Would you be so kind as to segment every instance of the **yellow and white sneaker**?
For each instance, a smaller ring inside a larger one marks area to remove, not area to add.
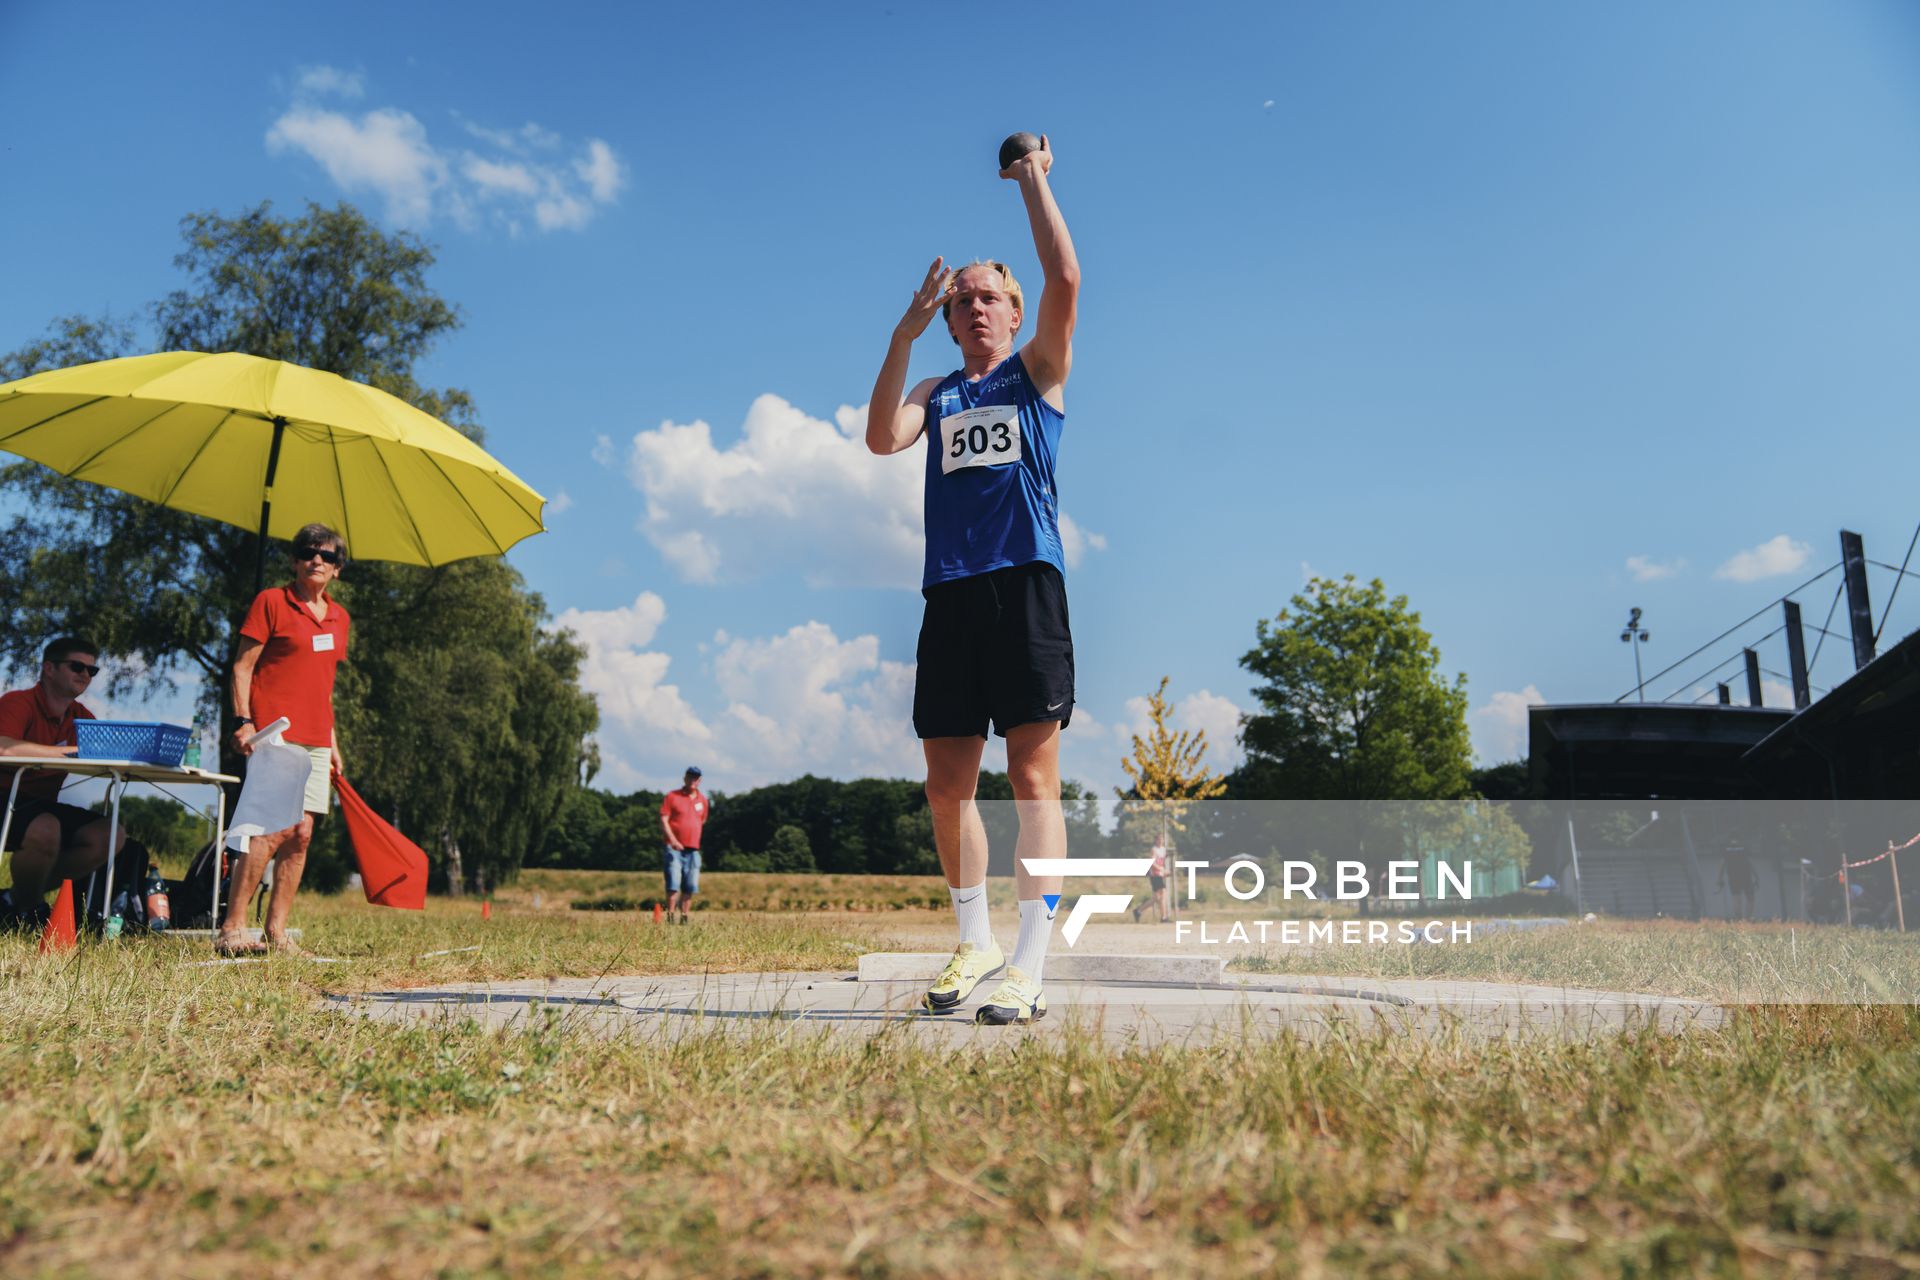
[[[989,996],[976,1013],[976,1022],[999,1025],[1033,1022],[1046,1015],[1046,1002],[1041,986],[1020,969],[1009,966],[999,987]]]
[[[946,966],[924,996],[924,1006],[931,1013],[943,1013],[952,1011],[968,998],[980,982],[1002,968],[1005,963],[1005,955],[997,943],[991,943],[983,950],[972,943],[961,942]]]

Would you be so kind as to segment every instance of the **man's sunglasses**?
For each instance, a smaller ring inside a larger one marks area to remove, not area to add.
[[[331,565],[338,567],[343,561],[343,554],[336,550],[313,547],[294,547],[292,558],[296,564],[317,558]]]
[[[91,665],[75,660],[65,660],[61,664],[77,675],[83,674],[89,677],[96,677],[100,672],[101,668],[96,665]]]

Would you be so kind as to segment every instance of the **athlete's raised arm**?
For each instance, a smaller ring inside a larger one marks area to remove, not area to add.
[[[1028,372],[1040,393],[1057,406],[1072,362],[1072,338],[1077,315],[1080,269],[1068,230],[1049,186],[1048,175],[1053,157],[1044,134],[1041,148],[1028,152],[1001,173],[1001,177],[1018,182],[1045,280],[1033,334],[1022,353]]]
[[[945,270],[942,257],[936,257],[891,337],[887,353],[869,400],[866,443],[873,454],[888,455],[908,448],[923,434],[929,393],[941,381],[935,377],[921,381],[903,400],[902,393],[913,342],[923,333],[952,290],[952,272]]]

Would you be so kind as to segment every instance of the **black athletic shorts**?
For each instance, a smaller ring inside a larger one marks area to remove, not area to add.
[[[71,846],[80,830],[94,822],[106,822],[106,816],[78,806],[55,801],[20,799],[16,805],[7,841],[10,849],[17,850],[29,825],[38,817],[50,814],[58,820],[61,828],[60,844],[62,849]]]
[[[1074,662],[1064,581],[1059,571],[1043,560],[935,585],[923,591],[926,603],[918,644],[913,719],[919,738],[986,736],[990,728],[1004,738],[1012,727],[1057,719],[1063,730],[1070,721],[1074,700]]]

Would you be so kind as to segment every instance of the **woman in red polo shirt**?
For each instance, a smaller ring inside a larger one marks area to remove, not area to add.
[[[332,775],[341,772],[331,701],[335,674],[346,651],[350,621],[347,612],[326,591],[345,563],[344,540],[325,525],[309,524],[294,537],[292,582],[264,590],[254,599],[240,631],[240,644],[233,671],[234,742],[243,755],[251,752],[245,741],[255,730],[284,716],[290,721],[282,740],[308,750],[312,762],[301,823],[284,831],[254,837],[236,869],[229,908],[216,940],[216,950],[225,955],[276,949],[298,953],[287,934],[287,919],[302,875],[316,817],[329,811]],[[244,933],[245,912],[271,858],[278,862],[267,913],[266,943],[249,942]]]

